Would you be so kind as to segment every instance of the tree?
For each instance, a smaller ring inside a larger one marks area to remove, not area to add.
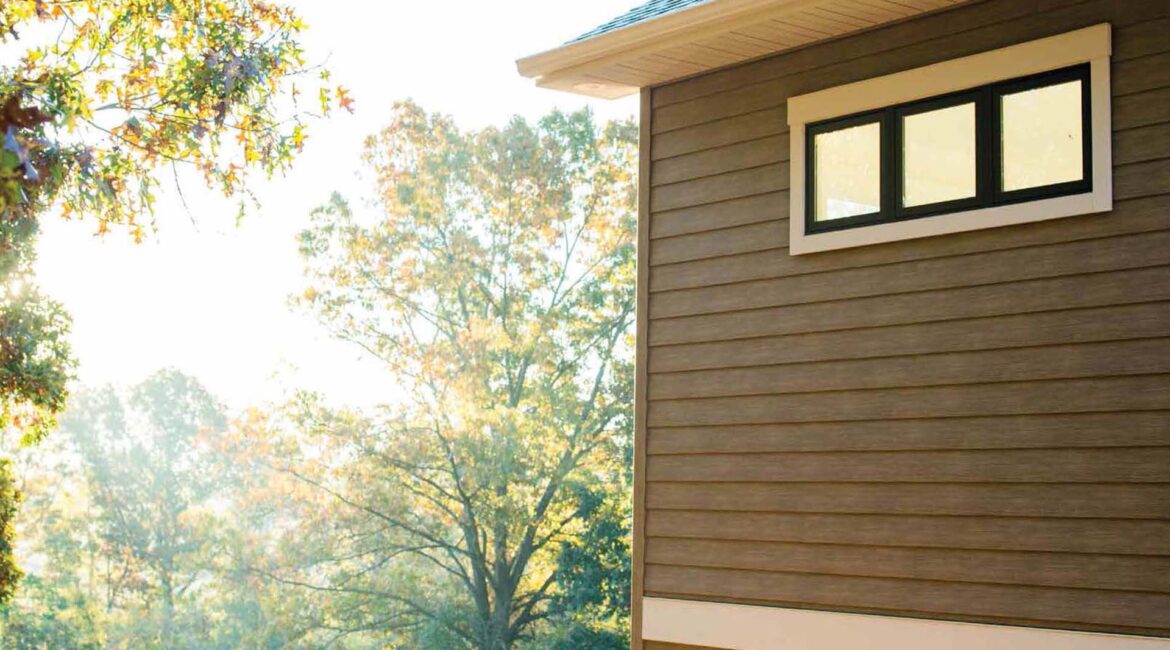
[[[533,125],[517,118],[501,129],[462,132],[448,119],[408,103],[396,105],[391,126],[368,140],[366,160],[374,175],[381,218],[361,218],[339,197],[315,212],[313,226],[300,237],[310,283],[299,300],[336,334],[387,364],[387,386],[397,386],[382,414],[371,416],[331,409],[308,397],[288,413],[289,423],[254,421],[247,439],[276,435],[269,467],[303,490],[296,540],[311,562],[266,570],[272,578],[318,595],[316,628],[331,642],[347,637],[419,647],[501,650],[519,647],[554,629],[573,609],[562,585],[567,548],[587,544],[604,495],[624,487],[631,431],[636,129],[630,121],[597,127],[588,113],[552,113]]]
[[[6,459],[0,459],[0,602],[5,602],[10,599],[20,575],[14,556],[14,547],[16,535],[15,521],[21,496],[16,488],[10,461]]]
[[[91,518],[95,513],[78,458],[68,436],[50,436],[35,447],[17,447],[11,461],[16,488],[21,496],[18,534],[21,544],[21,560],[30,566],[30,574],[23,577],[10,601],[0,605],[0,650],[63,648],[94,650],[101,646],[99,629],[100,599],[90,595],[98,591],[92,580],[96,545]],[[16,436],[14,431],[0,432],[0,445]]]
[[[303,146],[308,111],[297,102],[302,91],[311,92],[322,113],[334,105],[352,108],[346,89],[329,85],[327,72],[306,68],[298,37],[306,27],[289,6],[264,0],[5,0],[0,3],[0,45],[6,52],[0,75],[0,427],[13,426],[25,433],[25,444],[37,441],[55,425],[55,417],[65,405],[73,364],[67,341],[70,322],[62,306],[37,292],[31,273],[38,219],[55,207],[65,216],[94,217],[99,233],[121,225],[138,241],[152,224],[153,209],[162,179],[196,176],[230,197],[244,191],[249,168],[270,174],[284,170]],[[0,603],[18,573],[0,572]],[[11,512],[14,501],[0,501],[0,513]],[[0,566],[11,565],[0,544]]]
[[[268,535],[265,518],[249,518],[240,498],[241,475],[220,452],[227,432],[219,404],[193,379],[173,370],[161,371],[131,389],[79,388],[62,418],[62,430],[34,448],[22,448],[14,455],[24,501],[20,523],[22,554],[30,569],[11,601],[0,607],[0,650],[71,648],[222,650],[287,648],[292,640],[271,618],[285,606],[257,576],[244,572],[236,560],[247,552],[263,553]]]
[[[552,602],[552,607],[563,614],[555,620],[556,625],[544,635],[538,647],[553,650],[626,650],[629,646],[629,609],[631,593],[631,561],[630,550],[632,515],[632,457],[627,457],[624,479],[608,485],[594,487],[578,497],[581,508],[580,517],[589,523],[578,537],[563,542],[557,556],[556,581],[560,588]],[[625,448],[632,453],[632,445]]]
[[[62,419],[62,430],[78,449],[92,505],[89,524],[96,532],[96,550],[103,559],[97,568],[102,576],[105,609],[141,610],[138,616],[126,626],[127,647],[195,648],[203,635],[197,609],[182,604],[195,598],[199,582],[211,576],[203,555],[214,542],[213,515],[206,510],[227,485],[216,455],[206,439],[225,429],[226,421],[221,405],[193,379],[176,371],[164,369],[131,390],[128,400],[111,388],[82,392]]]
[[[50,648],[67,648],[71,650],[100,650],[93,622],[87,615],[87,607],[82,595],[60,589],[57,585],[47,584],[36,576],[26,578],[21,586],[21,598],[0,607],[0,650],[42,650]]]

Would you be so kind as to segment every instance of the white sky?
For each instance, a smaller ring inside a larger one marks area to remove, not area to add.
[[[393,378],[353,348],[331,340],[310,316],[288,309],[287,297],[304,287],[294,237],[305,226],[309,211],[338,189],[356,202],[367,190],[355,177],[363,138],[385,124],[392,101],[410,97],[427,109],[453,115],[464,129],[502,123],[516,113],[532,120],[554,108],[573,110],[589,104],[599,119],[628,117],[636,111],[636,98],[605,102],[537,88],[516,73],[514,59],[552,47],[623,12],[639,0],[293,0],[310,26],[306,38],[310,62],[327,60],[336,81],[350,89],[358,111],[312,124],[305,150],[289,176],[253,185],[263,205],[236,229],[234,207],[193,184],[184,187],[195,225],[173,195],[160,203],[158,236],[136,246],[120,234],[94,238],[94,224],[47,219],[39,245],[38,280],[45,293],[63,302],[74,316],[73,343],[82,382],[134,383],[161,366],[174,366],[196,376],[234,408],[280,398],[292,387],[324,391],[334,402],[367,405],[394,398]]]

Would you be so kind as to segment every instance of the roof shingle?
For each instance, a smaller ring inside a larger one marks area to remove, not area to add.
[[[649,0],[649,1],[569,41],[569,43],[575,43],[642,22],[700,4],[709,0]]]

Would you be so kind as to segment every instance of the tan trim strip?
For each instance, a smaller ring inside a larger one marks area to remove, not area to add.
[[[643,601],[642,639],[733,650],[906,650],[911,648],[961,650],[1170,650],[1170,639],[1116,635],[919,619],[656,598],[647,598]]]
[[[788,102],[788,121],[792,127],[965,89],[1105,58],[1111,55],[1111,27],[1108,22],[1062,34],[853,83],[790,98]]]
[[[638,192],[636,310],[636,329],[634,429],[634,480],[633,493],[631,626],[634,632],[631,636],[631,650],[642,650],[642,640],[637,631],[641,629],[644,569],[646,466],[647,445],[649,281],[650,277],[649,248],[651,236],[651,194],[650,190],[652,127],[652,88],[641,89],[639,146],[640,153]]]

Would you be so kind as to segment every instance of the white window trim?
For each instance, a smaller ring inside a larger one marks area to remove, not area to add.
[[[790,98],[788,102],[788,121],[790,129],[790,255],[795,255],[1046,220],[1112,210],[1111,103],[1110,79],[1111,25],[1104,23],[1083,29],[957,59]],[[1087,193],[952,213],[904,221],[863,226],[837,231],[809,234],[805,232],[806,126],[811,123],[859,113],[1085,63],[1090,63],[1093,190]]]
[[[646,597],[643,601],[642,639],[646,640],[733,650],[905,650],[914,648],[959,650],[1170,650],[1170,639],[910,618]]]

